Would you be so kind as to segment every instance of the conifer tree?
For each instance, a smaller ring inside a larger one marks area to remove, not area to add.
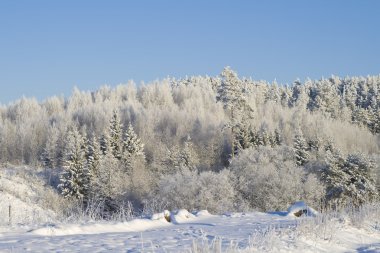
[[[118,111],[115,110],[112,117],[110,121],[109,132],[109,144],[111,151],[115,158],[119,159],[120,160],[122,156],[122,147],[123,143],[122,139],[123,135],[122,130],[122,126],[119,115]]]
[[[310,151],[319,151],[321,148],[322,142],[321,137],[320,139],[317,135],[316,137],[309,140],[308,140],[307,144],[308,142],[308,147]]]
[[[245,149],[249,148],[253,146],[252,139],[252,134],[251,127],[246,124],[242,124],[239,128],[239,133],[237,139],[237,144],[236,149],[238,150]],[[238,152],[235,152],[235,156],[236,154]]]
[[[265,129],[262,129],[261,134],[262,138],[263,146],[269,146],[270,144],[270,136],[267,130],[268,129],[263,128]]]
[[[112,154],[110,146],[110,137],[108,131],[105,131],[101,137],[100,142],[100,148],[102,155],[106,155],[106,154],[111,152]]]
[[[129,123],[127,130],[125,134],[123,149],[123,159],[127,168],[128,169],[131,165],[132,160],[137,158],[144,159],[145,159],[144,146],[144,145],[138,137],[136,133],[134,131],[133,127],[131,123]]]
[[[194,170],[196,167],[197,162],[198,164],[198,156],[196,153],[190,136],[188,135],[183,145],[183,148],[180,153],[179,162],[179,167],[181,168],[185,167],[191,170]]]
[[[59,187],[64,197],[73,197],[79,199],[84,198],[87,192],[88,186],[88,171],[86,166],[85,149],[85,139],[82,137],[77,129],[68,132],[65,146],[66,146],[64,154],[63,167],[63,171],[60,176],[60,182]]]
[[[363,204],[366,201],[372,200],[378,196],[377,190],[375,185],[375,181],[372,175],[374,167],[374,163],[363,155],[348,155],[346,159],[343,158],[341,154],[328,152],[327,163],[327,168],[323,171],[322,176],[327,186],[327,193],[326,195],[327,201],[332,202],[335,204],[346,204],[350,203],[356,206]]]
[[[279,130],[276,128],[274,132],[274,139],[275,145],[276,145],[278,146],[282,144],[282,137]]]
[[[296,162],[297,165],[300,166],[304,165],[308,160],[309,159],[309,155],[307,151],[307,145],[305,140],[302,134],[302,132],[300,132],[295,136],[294,141],[294,146]]]
[[[226,67],[221,74],[222,80],[218,90],[217,100],[223,103],[223,106],[227,113],[230,118],[230,122],[227,127],[230,128],[232,137],[231,144],[232,145],[231,152],[232,157],[234,157],[237,142],[237,138],[239,133],[239,125],[241,124],[243,117],[250,117],[253,111],[251,107],[247,103],[244,85],[242,81],[238,78],[237,73],[232,70],[228,67]]]
[[[87,161],[88,171],[90,178],[90,183],[98,176],[99,172],[99,168],[102,154],[101,153],[101,149],[98,140],[95,135],[92,135],[92,136],[88,142],[87,157]]]
[[[47,168],[52,169],[58,167],[58,144],[59,130],[54,126],[52,126],[48,131],[48,137],[42,156],[41,156],[44,167]]]

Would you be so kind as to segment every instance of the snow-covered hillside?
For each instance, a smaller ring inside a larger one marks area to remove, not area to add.
[[[316,223],[313,217],[297,218],[284,212],[271,214],[255,212],[251,213],[234,213],[222,215],[210,215],[206,211],[190,214],[183,210],[172,216],[170,224],[165,218],[164,214],[156,215],[149,219],[138,219],[122,223],[107,223],[48,225],[34,229],[15,227],[11,230],[0,230],[0,252],[158,252],[300,252],[380,252],[380,234],[379,227],[365,228],[359,229],[352,226],[346,221],[331,222],[326,225]]]
[[[54,192],[49,187],[45,186],[43,181],[36,175],[36,172],[30,173],[28,169],[23,167],[24,168],[16,168],[0,169],[0,225],[17,224],[24,224],[43,223],[56,219],[56,214],[47,207],[51,204],[46,202],[53,201]],[[49,198],[48,194],[51,194],[51,198]],[[11,209],[9,215],[9,208]]]

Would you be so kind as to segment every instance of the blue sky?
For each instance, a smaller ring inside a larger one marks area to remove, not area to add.
[[[277,1],[217,1],[213,0],[187,1],[166,0],[162,1],[119,1],[75,0],[55,1],[1,0],[0,5],[0,103],[6,104],[24,95],[42,100],[48,96],[64,94],[69,95],[75,85],[82,90],[95,90],[103,84],[114,86],[132,79],[138,83],[142,80],[147,82],[169,76],[182,77],[189,75],[218,75],[224,66],[229,65],[242,76],[251,76],[256,79],[289,83],[299,77],[302,81],[307,77],[315,79],[332,75],[376,75],[380,73],[380,1],[326,0],[305,1],[301,0]]]

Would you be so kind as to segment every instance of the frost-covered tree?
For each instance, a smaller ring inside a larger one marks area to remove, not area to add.
[[[144,145],[133,129],[132,123],[129,123],[127,130],[125,133],[124,141],[123,154],[122,160],[124,165],[124,169],[130,177],[133,186],[142,188],[147,189],[146,185],[143,182],[145,176],[146,183],[150,184],[149,176],[147,174],[145,163],[145,158]],[[138,193],[141,194],[141,192]]]
[[[100,149],[103,155],[107,155],[105,154],[109,153],[113,154],[112,153],[110,145],[110,137],[108,131],[105,131],[102,135],[100,139]]]
[[[88,171],[90,178],[91,183],[94,179],[96,177],[99,175],[99,168],[102,157],[102,155],[100,145],[97,137],[93,134],[91,138],[88,140],[87,155],[86,153],[87,159],[87,165]]]
[[[87,193],[88,185],[88,170],[86,165],[85,148],[85,141],[84,137],[80,135],[79,131],[76,129],[72,129],[74,130],[69,131],[66,138],[65,149],[63,160],[63,171],[60,176],[60,182],[59,187],[64,197],[73,197],[79,199],[84,198]]]
[[[237,138],[237,143],[236,147],[238,150],[245,149],[249,148],[254,146],[254,143],[253,138],[254,138],[253,134],[254,134],[253,130],[251,126],[245,123],[244,125],[244,123],[240,125],[238,130],[239,130]],[[238,152],[235,151],[235,156]]]
[[[344,158],[338,153],[330,154],[327,159],[327,166],[322,175],[327,187],[326,200],[337,205],[346,204],[350,203],[356,206],[363,204],[364,202],[373,200],[378,196],[378,192],[376,188],[375,180],[373,174],[374,168],[375,166],[373,162],[363,155],[348,155],[346,159]]]
[[[185,169],[190,170],[195,170],[197,166],[199,163],[199,158],[192,141],[190,136],[188,135],[182,145],[176,145],[169,149],[168,152],[168,156],[166,162],[166,166],[171,167],[169,168],[172,172],[174,167],[177,170],[181,170]]]
[[[222,81],[218,90],[217,100],[221,102],[228,115],[230,119],[230,123],[226,126],[231,129],[232,140],[231,138],[231,146],[232,144],[231,153],[232,157],[234,156],[237,142],[236,140],[238,135],[239,129],[239,125],[241,124],[243,117],[248,118],[252,115],[252,109],[247,102],[245,91],[244,83],[239,79],[237,73],[232,70],[227,66],[221,73]]]
[[[168,177],[164,175],[159,182],[157,192],[151,198],[161,203],[168,209],[178,209],[185,208],[189,210],[199,210],[206,209],[212,212],[220,213],[229,210],[234,210],[235,196],[235,192],[230,179],[230,172],[226,170],[219,172],[221,173],[207,172],[202,172],[199,174],[195,171],[184,169]]]
[[[135,132],[131,123],[130,122],[126,131],[123,143],[123,160],[126,166],[127,170],[131,167],[132,162],[135,160],[141,160],[139,161],[145,160],[144,145],[141,141],[140,139]]]
[[[118,111],[115,110],[110,121],[109,132],[109,146],[111,151],[115,158],[119,159],[119,161],[122,157],[123,147],[123,134],[122,127],[123,127],[121,123],[120,118]]]
[[[273,141],[274,139],[274,144],[277,145],[281,145],[283,141],[283,137],[281,135],[280,131],[276,128],[274,132]]]
[[[303,136],[302,132],[300,132],[295,136],[294,140],[294,144],[293,145],[295,154],[296,164],[299,166],[301,166],[305,164],[309,159],[309,154],[307,150],[308,149],[306,141]]]
[[[278,146],[274,148],[261,146],[254,150],[248,149],[244,150],[232,160],[230,168],[234,176],[233,184],[239,195],[251,208],[258,209],[262,211],[284,210],[291,204],[298,200],[304,200],[311,206],[317,206],[320,200],[324,195],[323,185],[321,185],[313,174],[307,174],[303,167],[297,166],[292,158],[293,151],[288,147],[282,146]]]
[[[307,88],[306,86],[302,84],[299,80],[296,80],[291,88],[292,95],[291,100],[291,105],[293,106],[297,106],[301,108],[306,108],[306,106],[308,103],[309,98],[307,92],[308,94]]]
[[[41,158],[43,163],[46,169],[47,168],[52,169],[58,167],[59,161],[58,162],[59,156],[59,149],[58,145],[59,137],[59,130],[53,124],[53,126],[49,128],[48,132],[49,132],[47,141]]]

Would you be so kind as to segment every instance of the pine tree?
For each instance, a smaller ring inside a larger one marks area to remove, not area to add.
[[[122,130],[122,125],[120,120],[119,113],[115,110],[112,117],[110,121],[109,132],[110,139],[109,140],[109,145],[111,150],[114,157],[120,160],[122,156],[122,146],[123,142],[122,139],[123,135]]]
[[[88,171],[86,167],[85,148],[85,140],[76,129],[68,132],[65,147],[66,145],[64,156],[63,167],[63,171],[60,176],[60,182],[59,187],[64,197],[73,197],[79,199],[84,198],[87,193],[88,185]]]
[[[294,139],[294,146],[296,162],[297,165],[300,166],[304,165],[308,160],[309,159],[309,155],[307,151],[307,145],[305,140],[302,134],[302,132],[298,132],[300,133],[296,135]]]

